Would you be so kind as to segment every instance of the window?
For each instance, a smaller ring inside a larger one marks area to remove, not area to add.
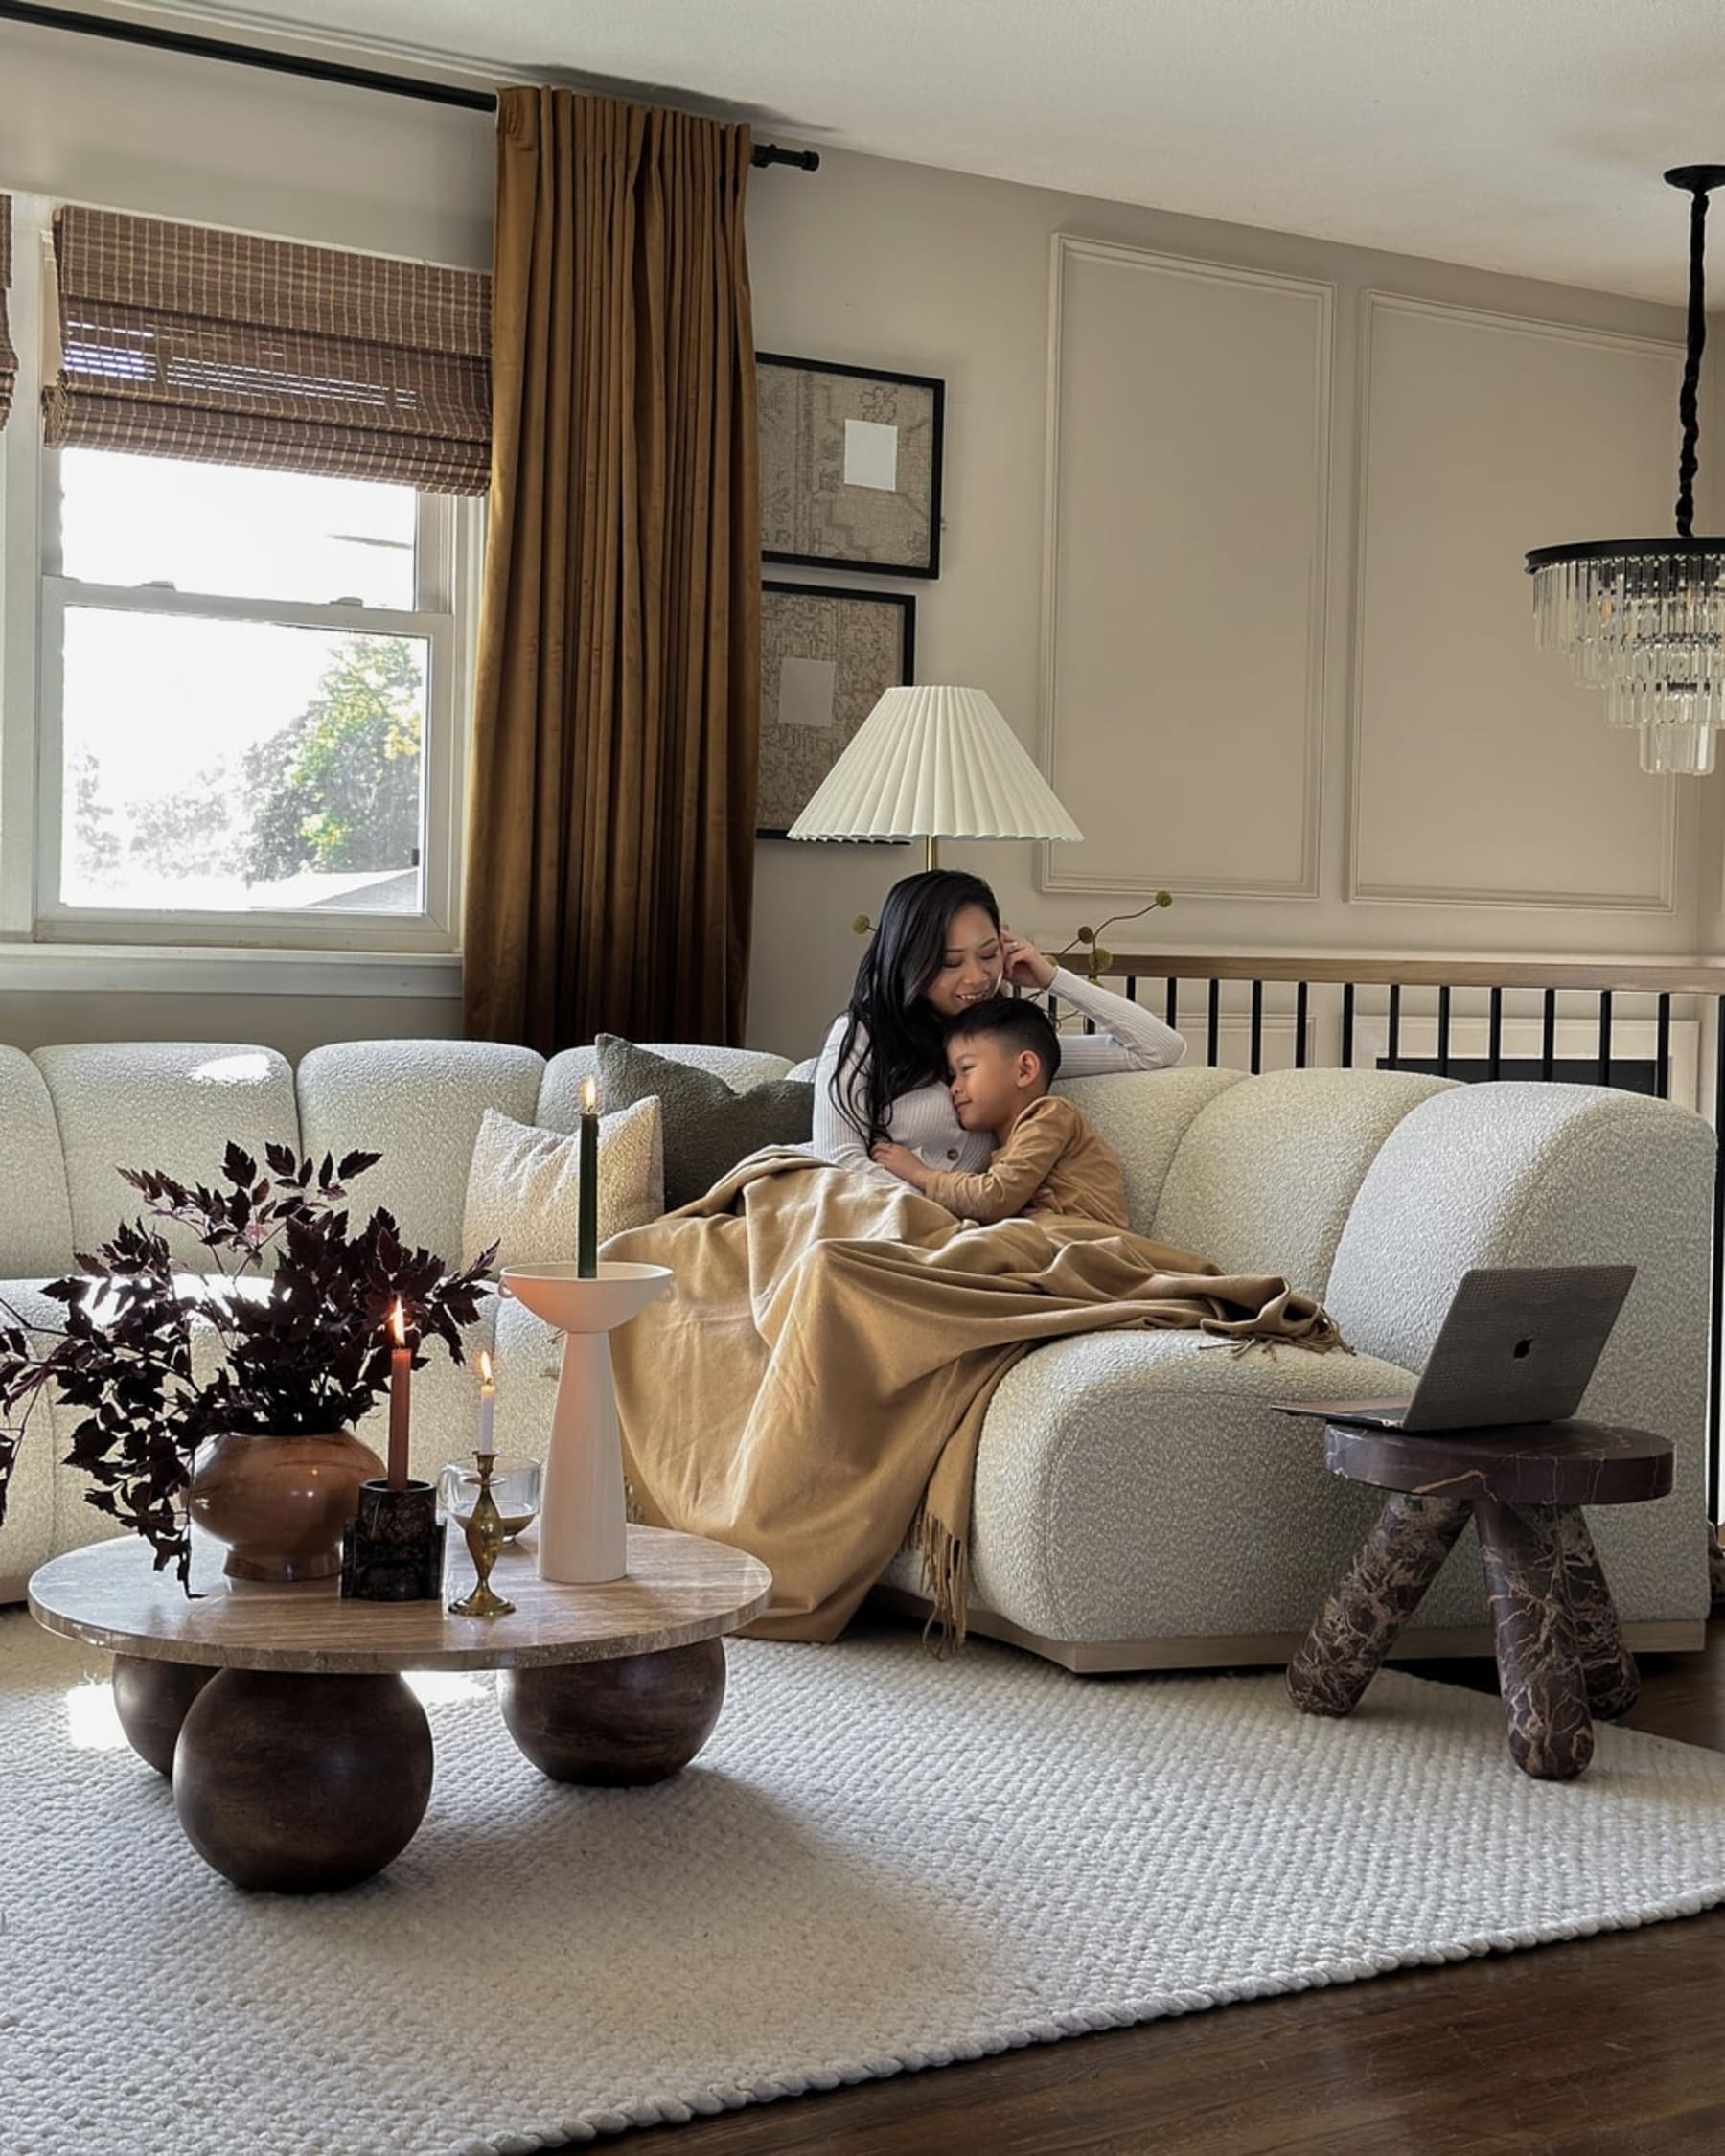
[[[40,942],[440,952],[457,948],[459,714],[467,707],[465,614],[479,513],[474,503],[377,480],[249,468],[91,447],[42,448],[28,422],[34,385],[20,382],[19,407],[4,439],[8,518],[7,629],[20,629],[26,563],[14,550],[26,496],[34,495],[39,601],[34,623],[34,796],[20,816],[18,656],[8,654],[0,882],[13,896],[5,929]],[[13,310],[39,309],[48,204],[19,203],[36,231],[19,228]],[[19,920],[19,850],[29,843],[28,924]]]
[[[429,768],[449,759],[448,696],[436,696],[453,663],[448,568],[450,502],[382,484],[69,448],[46,459],[44,501],[59,524],[44,536],[38,919],[87,935],[170,915],[275,916],[279,927],[367,916],[430,924],[441,910],[427,877]]]

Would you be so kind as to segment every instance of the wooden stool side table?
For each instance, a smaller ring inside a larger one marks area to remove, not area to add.
[[[1571,1422],[1419,1434],[1335,1423],[1324,1425],[1324,1465],[1336,1475],[1391,1491],[1380,1516],[1314,1622],[1287,1672],[1290,1694],[1303,1712],[1345,1717],[1358,1703],[1472,1515],[1480,1542],[1511,1756],[1535,1778],[1571,1779],[1585,1770],[1594,1750],[1593,1717],[1617,1718],[1633,1707],[1640,1682],[1581,1506],[1642,1502],[1666,1496],[1672,1486],[1673,1456],[1670,1440],[1632,1429]]]

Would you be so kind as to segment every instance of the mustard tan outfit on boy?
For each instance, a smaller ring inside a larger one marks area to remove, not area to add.
[[[989,1224],[1024,1212],[1041,1192],[1045,1195],[1035,1210],[1087,1219],[1122,1228],[1129,1227],[1123,1174],[1117,1157],[1096,1135],[1085,1115],[1069,1100],[1049,1094],[1031,1102],[1019,1115],[1005,1140],[992,1155],[988,1168],[975,1173],[929,1171],[922,1183],[924,1194],[961,1218]]]

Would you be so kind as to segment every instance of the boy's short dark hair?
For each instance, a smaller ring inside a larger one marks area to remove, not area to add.
[[[1044,1087],[1051,1085],[1060,1067],[1061,1050],[1058,1034],[1044,1009],[1032,1000],[999,996],[959,1012],[947,1022],[944,1039],[948,1047],[962,1040],[985,1037],[1000,1041],[1011,1052],[1029,1051],[1038,1055]]]

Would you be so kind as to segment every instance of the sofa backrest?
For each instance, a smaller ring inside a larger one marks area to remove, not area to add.
[[[353,1211],[362,1220],[380,1205],[394,1214],[405,1241],[436,1252],[451,1265],[459,1263],[466,1191],[478,1128],[488,1107],[524,1124],[534,1124],[545,1061],[529,1048],[500,1044],[436,1040],[334,1043],[308,1052],[298,1068],[299,1110],[306,1149],[316,1156],[363,1148],[382,1158],[353,1185]]]
[[[73,1231],[62,1148],[50,1091],[33,1059],[14,1047],[0,1045],[0,1281],[53,1277],[70,1272],[73,1261]]]
[[[86,1251],[110,1239],[121,1221],[139,1216],[143,1203],[117,1171],[122,1167],[159,1168],[184,1181],[208,1182],[218,1173],[224,1143],[231,1138],[260,1158],[270,1141],[298,1147],[300,1132],[291,1067],[278,1052],[250,1044],[124,1043],[53,1046],[37,1050],[33,1059],[51,1099],[70,1210],[72,1247]],[[208,1255],[189,1230],[170,1224],[163,1232],[176,1260],[195,1272],[208,1269]]]
[[[1119,1158],[1124,1168],[1130,1223],[1136,1230],[1146,1235],[1160,1232],[1155,1226],[1158,1205],[1168,1170],[1190,1126],[1213,1102],[1243,1083],[1239,1072],[1193,1066],[1162,1070],[1058,1081],[1056,1089],[1075,1103]]]
[[[1152,1230],[1158,1239],[1209,1257],[1224,1271],[1280,1273],[1304,1293],[1325,1296],[1335,1254],[1361,1186],[1386,1139],[1414,1109],[1454,1082],[1419,1074],[1309,1068],[1249,1077],[1209,1102],[1186,1128],[1162,1186]]]

